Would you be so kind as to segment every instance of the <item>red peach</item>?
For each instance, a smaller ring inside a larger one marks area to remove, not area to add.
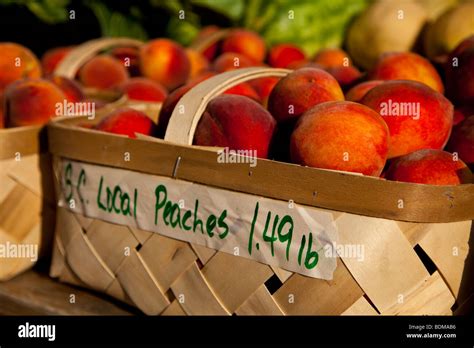
[[[60,47],[54,48],[49,50],[44,53],[41,59],[41,63],[43,72],[46,76],[53,74],[53,73],[58,65],[71,51],[75,46],[67,46],[65,47]]]
[[[362,78],[362,74],[356,67],[352,66],[340,66],[336,67],[326,68],[326,71],[330,73],[338,82],[343,89],[346,89],[351,86]]]
[[[143,75],[160,83],[170,91],[184,84],[189,77],[191,70],[191,64],[184,48],[176,42],[166,39],[155,39],[142,46],[140,50],[140,63],[141,71]]]
[[[260,98],[258,94],[255,90],[249,83],[243,82],[225,91],[223,94],[239,95],[248,97],[260,103],[261,102]]]
[[[259,35],[251,31],[243,29],[233,29],[229,34],[224,40],[222,44],[222,52],[238,53],[246,56],[256,63],[260,63],[264,60],[266,52],[265,42],[263,40]]]
[[[263,106],[266,107],[268,104],[268,99],[271,92],[277,83],[279,82],[280,78],[274,77],[263,77],[265,78],[261,78],[249,81],[249,83],[254,89],[257,93],[258,94]]]
[[[41,67],[40,63],[34,54],[27,48],[14,43],[2,42],[0,45],[0,92],[4,91],[7,85],[17,80],[24,78],[39,78],[41,75]]]
[[[415,53],[409,52],[392,52],[381,55],[381,56],[370,73],[368,78],[378,80],[411,80],[420,82],[425,84],[437,91],[443,94],[444,90],[444,86],[438,73],[432,64],[425,58]]]
[[[161,102],[165,100],[167,96],[168,92],[162,85],[157,82],[153,80],[141,77],[136,77],[128,80],[122,84],[119,88],[120,91],[126,95],[129,99],[134,100],[138,100],[150,102]]]
[[[453,125],[455,126],[462,122],[464,120],[472,115],[474,115],[474,105],[471,105],[467,104],[465,105],[461,105],[457,107],[456,106],[454,110]]]
[[[249,67],[255,66],[257,65],[245,56],[237,53],[232,53],[228,52],[230,53],[225,53],[216,58],[213,64],[213,70],[219,73],[232,70]]]
[[[430,149],[422,149],[403,156],[394,161],[390,166],[386,175],[387,179],[391,180],[421,184],[442,185],[456,185],[466,183],[470,183],[472,179],[472,173],[463,162],[451,154],[445,151]]]
[[[288,44],[279,44],[272,47],[269,52],[268,57],[268,62],[270,66],[277,68],[287,68],[291,64],[295,62],[304,61],[306,57],[305,53],[301,49],[295,45],[287,43]]]
[[[474,165],[474,114],[473,114],[456,126],[454,127],[447,147],[450,151],[458,153],[459,158],[461,159],[470,166]]]
[[[101,55],[94,57],[90,60],[80,69],[79,74],[80,80],[84,86],[102,89],[106,89],[116,87],[126,81],[129,77],[127,70],[120,61],[108,55]]]
[[[445,146],[450,134],[453,122],[453,105],[442,94],[419,82],[402,80],[404,81],[388,81],[373,88],[364,96],[361,102],[378,112],[386,122],[390,130],[390,144],[389,158],[401,156],[423,148],[441,149]]]
[[[136,138],[135,132],[146,135],[153,135],[155,130],[155,125],[151,119],[144,113],[140,111],[127,107],[123,107],[118,109],[117,109],[105,117],[96,125],[95,129],[106,132],[117,134],[126,135],[131,138]]]
[[[8,127],[12,127],[36,125],[41,125],[46,123],[52,118],[57,116],[57,105],[63,105],[64,101],[66,97],[59,87],[47,80],[39,79],[22,79],[10,84],[5,91],[4,95],[6,108],[6,122]]]
[[[324,49],[318,52],[312,62],[319,64],[325,68],[334,68],[343,66],[347,67],[352,65],[352,62],[349,57],[348,53],[341,49],[337,48],[327,48],[329,49]]]
[[[279,81],[273,89],[269,97],[268,108],[271,113],[279,122],[293,119],[297,119],[300,115],[311,107],[323,102],[329,101],[344,100],[344,95],[336,79],[324,70],[312,68],[303,68],[290,73]]]
[[[140,76],[139,59],[139,49],[135,47],[115,47],[110,53],[114,58],[118,59],[127,70],[130,76]]]
[[[209,25],[202,28],[193,41],[192,46],[196,45],[199,41],[206,40],[209,35],[213,34],[221,30],[220,28],[214,25]],[[203,51],[203,55],[209,60],[207,61],[212,61],[216,56],[218,49],[218,43],[213,43]]]
[[[67,100],[74,103],[79,102],[85,99],[85,95],[79,83],[74,80],[61,76],[51,76],[47,78],[61,89],[65,95]]]
[[[298,121],[291,137],[290,147],[291,157],[294,162],[302,165],[325,169],[337,170],[361,173],[365,175],[377,176],[381,174],[386,162],[389,145],[389,132],[387,126],[379,114],[367,107],[357,103],[342,101],[336,101],[319,104],[305,112]]]
[[[270,144],[276,124],[274,118],[258,103],[246,97],[235,95],[220,95],[210,101],[196,129],[194,140],[194,145],[226,147],[232,150],[252,150],[256,151],[256,156],[260,158],[267,158]]]
[[[446,79],[447,91],[452,100],[462,103],[474,103],[474,36],[471,36],[459,44],[449,56],[445,71],[446,73]]]
[[[353,87],[347,92],[345,96],[346,100],[356,102],[360,102],[365,95],[369,91],[376,86],[377,86],[383,83],[385,81],[379,80],[371,80],[364,82],[360,83]]]

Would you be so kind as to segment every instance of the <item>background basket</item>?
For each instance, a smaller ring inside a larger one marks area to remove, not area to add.
[[[12,246],[19,251],[26,246],[37,246],[37,255],[26,254],[14,256],[11,252],[7,252],[6,257],[0,257],[0,281],[8,280],[23,271],[32,267],[35,263],[34,258],[39,257],[48,253],[54,231],[55,215],[55,198],[53,190],[53,182],[50,155],[45,151],[46,145],[42,132],[40,127],[20,127],[0,130],[0,245],[8,249]]]
[[[186,113],[180,116],[175,109],[164,141],[147,137],[132,139],[74,127],[79,120],[63,120],[49,125],[50,149],[56,160],[54,165],[57,185],[61,182],[58,159],[63,158],[169,177],[285,201],[292,199],[296,203],[330,211],[338,230],[341,243],[365,245],[365,261],[357,262],[349,258],[341,258],[331,281],[311,278],[241,257],[176,240],[128,226],[116,225],[59,208],[51,274],[63,281],[97,290],[136,306],[147,314],[178,315],[182,314],[253,315],[314,314],[319,315],[392,314],[442,315],[467,312],[473,303],[473,283],[472,222],[474,211],[474,185],[436,186],[401,183],[262,160],[250,173],[247,165],[235,165],[231,168],[216,164],[216,151],[190,146],[197,123],[208,101],[227,88],[253,78],[286,75],[286,70],[259,68],[237,70],[216,76],[196,86],[181,99],[180,104],[185,105]],[[392,201],[401,196],[407,203],[406,209],[397,209]],[[134,161],[123,162],[124,148],[134,155]],[[308,187],[318,186],[317,196]],[[128,246],[130,255],[123,252]]]

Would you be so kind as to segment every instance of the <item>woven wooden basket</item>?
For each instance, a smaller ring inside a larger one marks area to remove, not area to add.
[[[284,76],[289,72],[283,69],[249,68],[225,73],[204,81],[185,95],[178,104],[186,106],[184,115],[174,110],[164,141],[147,137],[132,139],[75,127],[81,119],[65,119],[48,125],[50,149],[55,159],[54,164],[57,186],[65,182],[59,161],[68,160],[143,173],[206,185],[232,192],[242,192],[280,202],[292,200],[296,205],[330,213],[339,234],[339,242],[365,245],[365,260],[361,262],[343,257],[339,259],[332,280],[317,279],[221,251],[167,237],[157,233],[140,230],[136,226],[115,224],[76,213],[67,207],[59,207],[51,275],[62,281],[94,289],[133,305],[150,315],[336,315],[376,315],[380,314],[443,315],[468,312],[473,304],[473,283],[472,222],[474,215],[474,185],[436,186],[392,182],[368,177],[304,167],[262,159],[254,169],[246,164],[223,165],[216,162],[216,150],[191,146],[195,128],[208,101],[221,92],[243,81],[266,76]],[[123,161],[123,151],[131,152],[134,161]],[[406,208],[398,209],[396,203],[402,197]],[[132,251],[124,255],[124,248]]]
[[[50,246],[54,231],[55,215],[55,201],[50,156],[46,151],[47,145],[41,127],[20,127],[0,130],[0,244],[3,250],[0,260],[0,281],[8,280],[23,271],[32,267],[38,258],[50,251]]]

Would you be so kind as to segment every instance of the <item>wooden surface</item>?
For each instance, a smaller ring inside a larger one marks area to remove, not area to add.
[[[136,313],[136,310],[123,304],[112,302],[104,296],[98,295],[93,293],[60,283],[37,271],[28,271],[7,282],[0,282],[0,315],[130,315]],[[69,302],[72,294],[75,298],[75,303]]]

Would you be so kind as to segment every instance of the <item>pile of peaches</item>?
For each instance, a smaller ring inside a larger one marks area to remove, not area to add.
[[[398,181],[439,185],[454,185],[472,182],[474,163],[474,36],[465,39],[453,50],[445,63],[436,65],[415,52],[388,52],[381,55],[370,71],[360,71],[342,49],[324,49],[311,58],[294,44],[280,44],[267,49],[263,39],[253,32],[238,28],[232,30],[223,38],[209,45],[202,51],[184,47],[168,39],[151,40],[139,48],[127,47],[114,48],[97,55],[82,66],[74,80],[51,75],[56,67],[73,47],[60,47],[47,52],[40,61],[27,48],[11,43],[0,43],[0,95],[3,107],[0,111],[0,128],[44,124],[55,115],[55,105],[64,101],[92,101],[99,107],[104,103],[84,93],[84,87],[119,92],[134,100],[163,103],[157,125],[143,112],[126,107],[118,108],[94,125],[93,129],[135,137],[136,133],[164,137],[171,113],[185,93],[202,81],[225,71],[254,66],[269,66],[294,70],[283,78],[267,77],[239,84],[210,101],[197,127],[194,139],[196,145],[224,147],[235,150],[254,150],[259,158],[266,158],[318,168],[358,173]],[[211,25],[203,29],[196,39],[199,43],[220,29]]]

